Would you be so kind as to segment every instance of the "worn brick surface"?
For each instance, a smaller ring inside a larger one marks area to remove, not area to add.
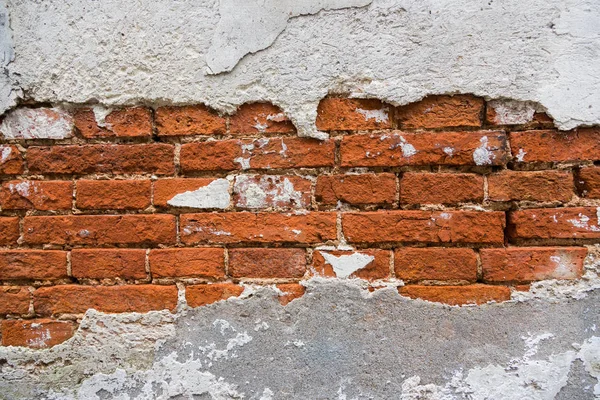
[[[239,285],[228,283],[219,283],[215,284],[206,284],[186,286],[185,294],[187,303],[190,307],[198,307],[213,303],[221,300],[225,300],[231,297],[236,297],[242,294],[244,288]]]
[[[230,133],[235,134],[277,133],[293,133],[295,129],[293,125],[279,107],[273,105],[268,103],[252,103],[240,106],[234,115],[230,118],[229,129]]]
[[[482,304],[492,301],[499,302],[505,301],[510,299],[510,291],[509,287],[477,284],[472,285],[460,286],[433,286],[411,285],[401,287],[399,291],[401,295],[415,299],[417,298],[434,302],[439,302],[451,305]]]
[[[481,202],[483,198],[484,179],[481,175],[474,174],[452,173],[405,173],[400,182],[400,204],[455,204],[465,202]]]
[[[577,207],[575,208],[564,208],[530,209],[510,212],[508,218],[508,225],[509,239],[514,240],[581,239],[600,239],[600,225],[598,209],[595,207]]]
[[[141,280],[147,278],[146,268],[145,264],[146,260],[146,250],[142,249],[73,249],[71,253],[71,272],[73,276],[78,279],[85,278],[94,279],[117,278],[135,280]]]
[[[337,276],[332,264],[336,262],[343,263],[352,258],[354,254],[358,254],[372,258],[364,267],[359,269],[350,275],[349,278],[359,278],[369,280],[385,279],[390,277],[390,265],[391,251],[378,249],[361,249],[357,251],[327,251],[321,250],[313,252],[313,261],[312,268],[316,274],[320,276],[333,277]]]
[[[160,107],[156,110],[155,117],[157,131],[159,136],[207,135],[218,135],[226,133],[226,120],[202,105],[192,105],[188,106],[176,106]]]
[[[33,320],[6,320],[1,322],[2,342],[3,346],[24,346],[36,349],[41,349],[48,348],[61,343],[73,336],[76,327],[74,323],[70,321],[59,321],[48,319],[37,319]]]
[[[155,249],[150,251],[149,260],[150,268],[153,278],[176,277],[193,277],[198,278],[219,279],[224,278],[225,273],[224,260],[224,250],[221,248],[175,248],[173,249]]]
[[[510,142],[512,154],[518,156],[512,161],[518,163],[543,163],[572,162],[590,160],[595,161],[600,160],[600,128],[583,128],[567,132],[561,132],[553,130],[513,132],[510,133]]]
[[[228,271],[231,276],[235,278],[301,278],[305,273],[307,267],[306,262],[306,251],[303,249],[289,248],[282,248],[276,249],[268,248],[236,248],[229,250],[229,267]]]
[[[84,138],[124,137],[122,138],[137,137],[148,137],[152,135],[152,116],[151,112],[148,108],[140,107],[132,107],[112,110],[104,117],[104,121],[99,122],[104,126],[99,126],[95,113],[92,109],[83,109],[77,110],[74,114],[74,118],[75,126]]]
[[[52,250],[0,250],[0,280],[22,280],[35,279],[39,280],[60,279],[68,278],[67,271],[67,252]]]
[[[396,114],[400,127],[408,129],[423,128],[468,127],[476,127],[481,126],[481,121],[484,103],[482,99],[467,95],[457,95],[455,96],[429,96],[421,101],[396,108]]]
[[[26,210],[30,209],[43,210],[67,210],[72,208],[73,188],[73,183],[69,181],[48,181],[26,180],[15,180],[2,183],[0,194],[0,203],[5,210]]]
[[[550,171],[520,172],[507,170],[500,173],[492,174],[488,177],[488,183],[489,199],[495,201],[520,201],[522,200],[544,202],[556,201],[567,202],[572,198],[574,190],[573,177],[571,173],[567,171]]]
[[[477,281],[477,260],[476,253],[472,249],[460,248],[417,248],[403,247],[395,250],[394,257],[394,266],[396,277],[406,282],[410,282],[426,280],[444,281],[461,280],[472,282]]]
[[[363,130],[384,129],[392,127],[391,121],[392,107],[383,103],[379,100],[367,99],[327,98],[321,101],[317,110],[317,118],[316,123],[317,129],[325,131],[338,130]]]
[[[317,202],[327,205],[335,205],[339,201],[353,205],[372,204],[384,204],[388,205],[393,203],[396,197],[396,176],[390,173],[374,174],[365,174],[323,175],[318,177],[315,192],[315,198]]]
[[[78,180],[77,185],[76,205],[79,209],[144,209],[151,205],[151,180]]]

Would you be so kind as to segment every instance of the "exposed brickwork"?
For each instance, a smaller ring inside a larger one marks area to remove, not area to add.
[[[430,96],[420,101],[406,106],[398,107],[396,111],[400,128],[410,129],[456,127],[476,127],[481,126],[481,121],[484,103],[482,99],[467,95],[458,95],[454,96]]]
[[[394,256],[394,265],[396,276],[406,282],[425,281],[425,280],[446,281],[460,280],[464,281],[473,282],[477,281],[477,261],[476,254],[472,249],[458,248],[417,248],[403,247],[396,249]]]
[[[67,278],[67,253],[63,251],[50,250],[46,251],[38,250],[2,250],[0,253],[0,280],[26,280],[30,279],[43,280]]]
[[[582,196],[588,198],[596,199],[600,198],[600,167],[594,167],[590,168],[584,168],[578,171],[577,178],[577,185]]]
[[[121,209],[125,210],[134,209],[143,209],[151,205],[151,180],[78,180],[77,187],[76,204],[79,209]]]
[[[600,128],[587,128],[566,132],[562,132],[551,130],[516,132],[510,133],[510,142],[513,156],[515,154],[517,163],[542,163],[575,162],[588,160],[595,161],[600,160]]]
[[[82,109],[75,112],[74,117],[75,126],[84,138],[94,138],[117,137],[129,138],[132,137],[148,137],[152,135],[152,115],[149,109],[142,107],[129,108],[119,109],[111,111],[105,116],[103,121],[98,121],[93,109]]]
[[[222,134],[226,132],[226,120],[202,105],[197,106],[161,107],[156,110],[156,124],[159,136],[207,135]]]
[[[15,180],[2,183],[0,194],[0,203],[3,209],[8,210],[27,210],[31,209],[47,211],[50,210],[67,210],[72,208],[73,188],[73,183],[69,181],[41,181]]]
[[[304,249],[289,249],[237,248],[229,250],[229,273],[234,278],[301,278],[304,274],[306,270],[306,253]]]
[[[465,174],[459,173],[455,174],[445,173],[407,173],[402,176],[400,187],[400,202],[403,204],[455,204],[465,202],[473,202],[480,203],[484,195],[484,181],[482,176],[474,174]]]
[[[352,174],[336,175],[324,175],[318,177],[315,193],[316,201],[325,205],[335,205],[339,201],[353,205],[370,204],[375,204],[390,205],[395,201],[396,195],[396,175],[389,173],[384,173],[380,174],[364,174],[356,175]]]
[[[564,202],[568,202],[573,196],[574,189],[573,184],[573,176],[571,172],[565,171],[547,171],[525,172],[518,172],[506,170],[500,173],[490,175],[488,181],[489,199],[493,201],[521,201],[523,200],[541,202],[549,202],[553,201]]]
[[[510,299],[510,291],[509,287],[475,284],[474,285],[458,286],[433,286],[411,285],[402,287],[398,290],[402,296],[413,298],[418,298],[434,302],[445,303],[451,305],[478,304],[482,304],[491,301],[501,302]]]
[[[384,104],[378,100],[364,99],[326,98],[321,101],[317,110],[317,129],[325,131],[336,130],[367,130],[391,128],[391,117],[392,107]]]
[[[161,249],[151,250],[149,258],[151,272],[154,278],[175,277],[192,277],[214,279],[221,279],[225,277],[224,260],[224,250],[221,248],[186,248],[182,249]]]
[[[17,147],[12,145],[2,144],[4,145],[0,145],[0,175],[14,175],[21,174],[24,170],[24,166],[23,157],[21,153]]]
[[[241,106],[230,120],[229,129],[230,133],[235,134],[279,133],[291,133],[295,131],[294,126],[285,115],[279,107],[266,103],[254,103],[250,104],[245,104]]]
[[[389,250],[373,249],[362,249],[358,252],[362,255],[366,255],[372,257],[372,261],[368,262],[365,266],[350,275],[351,278],[359,278],[369,280],[385,279],[390,277],[390,263],[391,253]],[[330,277],[337,277],[332,264],[324,258],[323,254],[339,258],[350,256],[356,252],[350,251],[316,251],[313,255],[313,263],[312,267],[316,275]]]
[[[5,346],[25,346],[37,349],[47,348],[63,342],[68,339],[73,335],[76,325],[69,321],[59,321],[48,319],[38,319],[36,320],[8,320],[2,321],[1,327],[2,337],[2,344]]]
[[[188,305],[192,307],[198,307],[213,303],[221,300],[225,300],[231,297],[236,297],[242,294],[244,290],[242,286],[229,283],[221,283],[219,284],[213,284],[191,285],[186,287],[186,300]]]
[[[31,296],[27,287],[11,286],[0,286],[0,315],[12,314],[21,315],[28,314]]]
[[[537,240],[546,241],[572,239],[574,240],[581,239],[600,239],[600,230],[599,211],[597,207],[579,207],[577,208],[532,209],[510,212],[508,220],[509,222],[509,239],[513,241],[526,240]]]
[[[303,296],[305,292],[305,287],[299,284],[292,283],[288,284],[279,284],[275,286],[283,293],[279,297],[279,302],[285,306],[293,300],[299,298]]]
[[[110,279],[119,278],[129,280],[142,280],[147,278],[146,267],[146,251],[142,249],[74,249],[71,253],[71,270],[72,276],[78,279],[88,278],[89,279]]]

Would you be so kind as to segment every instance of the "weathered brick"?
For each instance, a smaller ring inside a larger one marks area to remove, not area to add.
[[[336,217],[335,213],[312,212],[305,215],[289,215],[270,213],[209,213],[187,214],[181,215],[180,232],[182,242],[187,244],[204,243],[242,243],[246,242],[267,243],[318,243],[336,238]]]
[[[339,130],[363,130],[386,129],[391,128],[391,107],[378,100],[368,99],[327,98],[326,98],[320,102],[317,111],[317,118],[316,123],[317,129],[324,131]]]
[[[54,210],[71,209],[72,205],[73,189],[73,183],[69,181],[24,181],[9,181],[3,183],[0,193],[0,200],[3,209],[8,210],[21,209]]]
[[[54,173],[59,174],[81,174],[100,173],[123,174],[151,174],[166,175],[175,173],[174,160],[174,146],[167,144],[143,144],[135,145],[113,144],[97,144],[93,145],[33,146],[28,149],[27,156],[30,172],[42,174]]]
[[[171,215],[108,215],[80,216],[67,215],[63,216],[30,216],[24,218],[24,242],[30,244],[81,245],[89,245],[98,246],[114,244],[131,245],[167,244],[174,243],[176,238],[176,228],[175,217]]]
[[[429,96],[418,102],[396,108],[396,117],[400,126],[405,129],[435,128],[454,127],[476,127],[481,126],[481,120],[484,103],[482,99],[469,95],[457,95],[453,96]]]
[[[317,202],[327,205],[335,205],[339,201],[350,204],[355,205],[377,204],[388,205],[394,202],[396,195],[396,178],[394,174],[390,173],[382,173],[380,174],[362,174],[356,175],[352,174],[338,175],[322,175],[317,178],[317,182],[315,190],[315,198]]]
[[[284,284],[279,284],[275,286],[282,292],[278,298],[280,303],[284,306],[288,304],[293,300],[299,298],[303,296],[306,290],[306,288],[300,284],[294,283],[288,283]]]
[[[400,184],[400,204],[453,204],[467,202],[481,202],[484,196],[483,189],[483,177],[475,174],[455,173],[409,173],[403,174]]]
[[[518,125],[527,124],[533,121],[535,113],[535,109],[532,103],[512,100],[492,100],[487,103],[486,116],[486,120],[489,124],[498,125]]]
[[[77,110],[74,115],[75,126],[84,138],[124,137],[148,137],[152,135],[152,115],[150,109],[143,107],[129,107],[110,111],[106,116],[102,117],[102,110],[97,118],[93,109],[86,108]]]
[[[352,213],[342,214],[342,223],[344,235],[349,242],[360,243],[403,242],[440,243],[477,243],[502,244],[504,239],[505,215],[501,212],[451,211],[442,212],[420,211],[387,211]]]
[[[508,159],[509,152],[505,134],[497,131],[459,132],[438,132],[410,133],[395,131],[393,133],[378,135],[350,135],[343,138],[340,146],[341,160],[341,165],[347,167],[385,167],[415,165],[478,165],[483,166],[490,165],[505,165]]]
[[[104,312],[120,313],[125,312],[146,312],[167,309],[173,311],[177,304],[178,290],[176,286],[144,285],[98,286],[64,285],[45,287],[38,288],[34,293],[34,309],[37,315],[46,316],[69,313],[74,314],[80,314],[91,308]]]
[[[248,209],[259,209],[271,207],[288,208],[309,208],[311,201],[311,180],[296,176],[258,175],[240,175],[235,178],[233,189],[234,200],[236,207]]]
[[[583,263],[587,253],[587,249],[583,247],[535,247],[519,248],[512,247],[500,249],[480,249],[484,282],[528,282],[549,279],[579,279],[583,273]]]
[[[410,285],[399,288],[400,295],[415,299],[419,298],[427,301],[443,303],[451,305],[482,304],[492,301],[500,302],[505,301],[510,299],[510,291],[509,287],[477,284],[462,286],[432,286]]]
[[[566,202],[570,201],[573,195],[573,177],[571,173],[566,171],[549,171],[521,172],[506,170],[500,173],[493,174],[488,177],[488,183],[489,199],[493,201],[522,201],[520,200],[547,202],[548,201],[557,201]]]
[[[67,112],[59,108],[51,108],[42,107],[38,108],[18,108],[13,110],[5,117],[0,126],[0,131],[5,139],[62,139],[71,137],[73,129],[73,119]]]
[[[71,270],[72,276],[78,279],[86,278],[91,279],[97,279],[116,278],[137,280],[146,279],[147,277],[145,262],[146,256],[146,250],[142,249],[73,249],[71,252]]]
[[[229,266],[228,271],[231,276],[235,278],[300,278],[304,276],[306,269],[306,253],[304,249],[292,248],[236,248],[229,250]]]
[[[460,248],[415,248],[403,247],[395,250],[394,265],[396,277],[406,282],[412,282],[426,280],[445,281],[460,280],[474,282],[477,280],[477,259],[476,254],[472,249]]]
[[[597,199],[600,198],[600,167],[592,167],[588,168],[584,168],[579,170],[577,174],[577,185],[582,197],[591,198]]]
[[[31,296],[27,287],[11,286],[0,286],[0,315],[11,314],[28,314]]]
[[[334,165],[335,143],[331,140],[320,140],[292,137],[294,138],[264,138],[258,139],[213,141],[189,143],[182,145],[180,159],[181,167],[184,173],[202,171],[234,170],[311,167],[325,167]]]
[[[516,157],[513,161],[517,163],[558,162],[572,162],[590,160],[595,161],[600,160],[600,128],[584,128],[566,132],[561,132],[553,130],[510,132],[510,142],[512,154]]]
[[[178,277],[192,277],[197,278],[220,279],[224,278],[225,274],[224,259],[224,248],[174,248],[172,249],[154,249],[150,251],[149,262],[150,260],[150,268],[153,278]]]
[[[217,302],[221,300],[225,300],[231,297],[236,297],[242,294],[244,288],[238,285],[229,283],[219,283],[215,284],[206,284],[186,286],[185,293],[187,304],[191,307],[198,307]]]
[[[19,217],[0,217],[0,245],[15,245],[19,237]]]
[[[67,271],[67,252],[50,250],[0,250],[0,280],[27,280],[40,279],[38,280],[68,278]]]
[[[268,103],[251,103],[240,106],[235,114],[231,117],[229,127],[230,133],[235,134],[275,133],[291,133],[295,131],[294,126],[279,107],[273,105]]]
[[[202,105],[191,105],[189,106],[177,106],[159,107],[155,114],[157,131],[159,136],[207,135],[218,135],[226,133],[226,120]]]
[[[575,208],[531,209],[509,212],[508,216],[509,238],[512,240],[518,240],[523,239],[527,240],[554,239],[600,239],[600,210],[595,207],[579,207]]]
[[[76,327],[74,323],[69,321],[59,321],[48,319],[38,319],[34,320],[8,320],[2,321],[1,329],[2,331],[2,344],[5,346],[23,346],[38,349],[48,348],[61,343],[72,337],[75,332]]]
[[[389,278],[390,274],[390,264],[391,252],[388,250],[372,249],[363,249],[356,251],[324,251],[320,250],[313,253],[313,263],[312,268],[317,275],[331,277],[345,277],[348,271],[347,268],[365,264],[363,267],[348,275],[349,278],[357,278],[369,280],[384,279]]]
[[[224,209],[230,206],[229,181],[223,178],[218,179],[208,178],[190,178],[178,179],[162,179],[154,182],[154,205],[160,207],[179,207],[209,209]]]
[[[0,175],[15,175],[20,174],[24,171],[23,162],[23,157],[19,150],[16,146],[4,144],[5,145],[0,145]]]
[[[151,180],[79,180],[77,183],[76,203],[78,208],[83,209],[144,209],[151,205]]]

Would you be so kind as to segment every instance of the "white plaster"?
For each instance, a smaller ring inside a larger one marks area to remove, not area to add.
[[[594,387],[594,394],[598,399],[600,396],[600,337],[594,336],[584,342],[578,354],[578,358],[582,361],[587,372],[597,380],[597,382]]]
[[[451,157],[452,157],[455,150],[454,148],[450,147],[444,147],[443,150],[444,153]]]
[[[96,124],[100,127],[108,129],[110,129],[113,127],[108,123],[106,122],[106,118],[112,111],[112,109],[110,108],[105,107],[101,105],[94,105],[92,108],[93,113],[95,118]]]
[[[0,151],[1,149],[0,158],[0,163],[2,163],[2,164],[6,162],[10,156],[12,152],[12,148],[9,146],[0,145]]]
[[[27,181],[23,181],[16,184],[10,183],[8,186],[9,190],[12,194],[16,193],[23,197],[28,197],[30,193],[29,191],[30,191],[31,186],[34,186],[34,190],[37,194],[37,187],[33,182]]]
[[[571,223],[574,227],[587,230],[587,231],[600,232],[600,218],[598,221],[598,225],[590,224],[591,218],[584,214],[580,213],[577,218],[568,219],[567,222]]]
[[[369,255],[357,252],[353,253],[353,254],[337,256],[323,252],[321,253],[326,262],[331,265],[335,273],[338,278],[347,278],[355,272],[365,267],[374,260],[374,256]]]
[[[239,163],[241,168],[244,170],[250,169],[250,158],[248,158],[238,157],[234,159],[234,162]]]
[[[481,145],[473,152],[473,159],[476,165],[488,165],[492,164],[492,161],[496,156],[489,150],[488,145],[488,136],[483,136],[480,140]]]
[[[535,111],[536,111],[535,104],[528,102],[523,102],[511,100],[493,100],[488,103],[488,107],[493,108],[496,114],[495,121],[498,124],[506,125],[525,124],[532,121]]]
[[[518,162],[524,162],[524,158],[527,153],[521,147],[516,155],[516,158]]]
[[[7,66],[14,60],[14,44],[10,22],[9,14],[5,1],[0,1],[0,88],[0,113],[3,113],[7,110],[16,105],[17,98],[21,96],[22,92],[15,80],[10,78]]]
[[[373,119],[378,123],[383,123],[388,122],[389,118],[388,117],[388,109],[386,108],[379,109],[373,110],[367,110],[358,108],[354,110],[364,116],[366,121]]]
[[[245,332],[242,333],[238,332],[235,336],[229,339],[225,348],[219,349],[217,348],[215,343],[211,343],[206,346],[199,346],[199,350],[206,356],[206,358],[212,361],[218,361],[222,359],[226,360],[237,357],[236,348],[241,347],[252,341],[253,338]]]
[[[62,139],[71,137],[73,128],[73,120],[70,114],[59,108],[19,108],[10,112],[5,118],[0,126],[0,131],[5,139]]]
[[[398,147],[400,147],[402,152],[403,157],[407,158],[412,156],[416,154],[418,152],[417,151],[413,145],[407,142],[405,138],[401,136],[394,134],[394,138],[399,140],[399,142],[395,144],[392,144],[389,148],[393,150],[397,148]],[[376,154],[379,155],[380,153]]]
[[[43,348],[47,347],[47,343],[51,338],[51,334],[49,329],[44,329],[39,335],[32,339],[28,339],[27,342],[28,345],[37,348]],[[32,323],[31,328],[38,329],[39,329],[39,325],[38,327],[34,327]]]
[[[236,202],[236,206],[244,208],[255,209],[265,208],[274,206],[281,207],[306,208],[309,204],[303,198],[303,193],[299,191],[295,190],[293,183],[286,177],[271,175],[240,175],[236,177],[234,184],[234,193],[239,196]]]
[[[229,182],[227,179],[220,178],[213,181],[208,185],[193,191],[188,191],[176,195],[171,199],[167,201],[167,204],[177,207],[182,207],[206,209],[214,208],[225,209],[230,205]]]

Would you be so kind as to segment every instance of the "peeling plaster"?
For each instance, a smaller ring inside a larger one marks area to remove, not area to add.
[[[176,195],[171,199],[167,201],[167,204],[177,207],[184,207],[205,209],[209,209],[213,208],[222,209],[228,208],[230,204],[229,183],[228,179],[216,179],[208,185],[193,191],[188,191]]]
[[[338,278],[347,278],[355,272],[365,267],[375,259],[374,256],[356,252],[354,254],[337,256],[323,252],[322,255],[326,262],[331,265],[335,273]]]

